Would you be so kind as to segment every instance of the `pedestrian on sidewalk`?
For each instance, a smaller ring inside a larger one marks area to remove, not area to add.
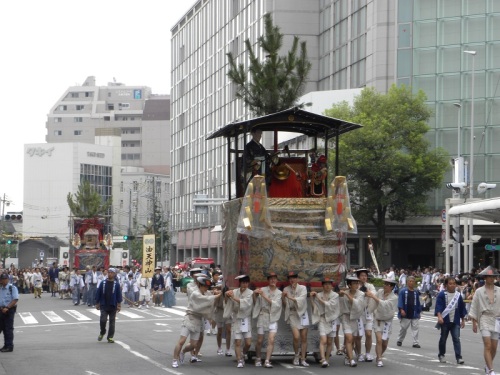
[[[114,343],[115,323],[116,315],[121,309],[122,295],[120,286],[116,278],[116,268],[108,268],[108,277],[100,283],[97,289],[95,297],[95,305],[97,310],[100,310],[100,333],[98,337],[98,341],[101,341],[106,333],[106,325],[109,318],[109,328],[107,334],[107,339],[108,343]]]
[[[465,327],[465,317],[467,313],[463,299],[460,292],[456,290],[456,280],[452,277],[447,277],[444,281],[445,290],[441,291],[436,298],[435,315],[438,319],[437,327],[440,331],[439,349],[438,358],[440,362],[445,363],[446,344],[448,336],[451,333],[457,364],[464,364],[461,353],[460,329]]]
[[[400,320],[400,330],[397,342],[397,346],[402,346],[402,343],[406,335],[408,329],[411,325],[411,330],[413,341],[413,348],[419,348],[421,347],[418,340],[419,326],[419,322],[421,314],[420,292],[415,287],[416,282],[414,276],[409,276],[407,279],[407,287],[400,290],[398,300],[398,317]]]

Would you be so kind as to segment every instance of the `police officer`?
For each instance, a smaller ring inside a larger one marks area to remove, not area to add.
[[[2,331],[4,335],[4,345],[0,350],[0,352],[12,352],[14,347],[13,341],[14,339],[14,317],[16,313],[17,303],[19,296],[17,287],[11,284],[7,273],[2,273],[0,276],[0,331]]]

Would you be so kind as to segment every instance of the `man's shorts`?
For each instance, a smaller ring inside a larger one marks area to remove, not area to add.
[[[233,333],[234,337],[235,340],[239,340],[248,338],[252,338],[252,333],[250,332],[241,332],[239,333]]]
[[[291,312],[289,317],[290,321],[290,327],[293,328],[300,330],[302,329],[306,329],[309,327],[307,326],[303,326],[301,317],[299,317],[296,313],[292,312]]]
[[[200,336],[200,332],[189,331],[189,329],[185,326],[183,325],[181,328],[180,336],[189,337],[190,337],[190,339],[194,341],[198,341]]]
[[[495,331],[483,330],[481,330],[481,333],[482,337],[489,337],[493,340],[498,340],[499,336],[499,333]]]
[[[341,321],[344,334],[351,334],[354,336],[359,336],[358,327],[358,323],[357,319],[350,320],[348,315],[346,314],[345,314],[341,316]]]
[[[257,327],[257,334],[260,335],[264,335],[265,332],[274,333],[276,333],[278,329],[278,326],[276,322],[275,324],[271,324],[267,327]]]

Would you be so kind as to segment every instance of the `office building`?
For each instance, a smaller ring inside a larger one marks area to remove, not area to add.
[[[475,58],[476,95],[475,100],[476,158],[475,181],[500,182],[500,170],[498,166],[500,126],[498,112],[499,50],[500,34],[494,32],[499,24],[500,6],[493,0],[469,1],[435,0],[311,0],[307,1],[273,0],[225,1],[199,0],[171,30],[172,36],[172,226],[178,259],[191,256],[214,256],[216,245],[208,240],[211,227],[221,220],[217,206],[210,206],[209,214],[196,214],[193,205],[195,194],[205,194],[211,198],[228,198],[226,171],[228,162],[234,168],[234,159],[228,160],[224,139],[205,140],[208,135],[226,124],[251,117],[241,101],[235,99],[234,88],[227,77],[227,53],[232,52],[240,62],[247,63],[244,41],[248,38],[253,46],[263,33],[263,15],[269,11],[284,35],[284,51],[288,50],[294,34],[307,43],[308,53],[312,66],[305,92],[362,88],[368,86],[384,92],[394,83],[412,85],[415,90],[422,89],[428,95],[428,103],[434,111],[429,135],[432,145],[445,147],[453,157],[457,150],[457,114],[462,125],[463,156],[469,157],[467,144],[470,114],[472,65]],[[441,228],[440,213],[446,197],[451,196],[450,190],[439,189],[429,201],[429,217],[412,218],[405,223],[388,223],[389,250],[381,264],[435,264],[442,267]],[[366,241],[361,237],[352,244],[351,264],[363,264],[366,260]],[[477,51],[475,57],[462,53],[466,50]],[[483,229],[488,236],[494,236],[494,229]],[[461,104],[462,110],[458,113],[454,102]],[[452,181],[450,171],[444,181]],[[261,52],[257,50],[257,58],[264,59]],[[269,141],[264,138],[264,146],[270,147]],[[499,195],[493,191],[489,195]]]

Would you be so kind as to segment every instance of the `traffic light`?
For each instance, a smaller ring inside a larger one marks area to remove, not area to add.
[[[134,240],[135,238],[135,236],[128,235],[124,235],[123,238],[123,240],[127,241],[130,240]]]
[[[2,240],[1,239],[0,244],[8,244],[6,245],[18,244],[19,241],[17,240],[13,240],[10,239],[6,240]]]

